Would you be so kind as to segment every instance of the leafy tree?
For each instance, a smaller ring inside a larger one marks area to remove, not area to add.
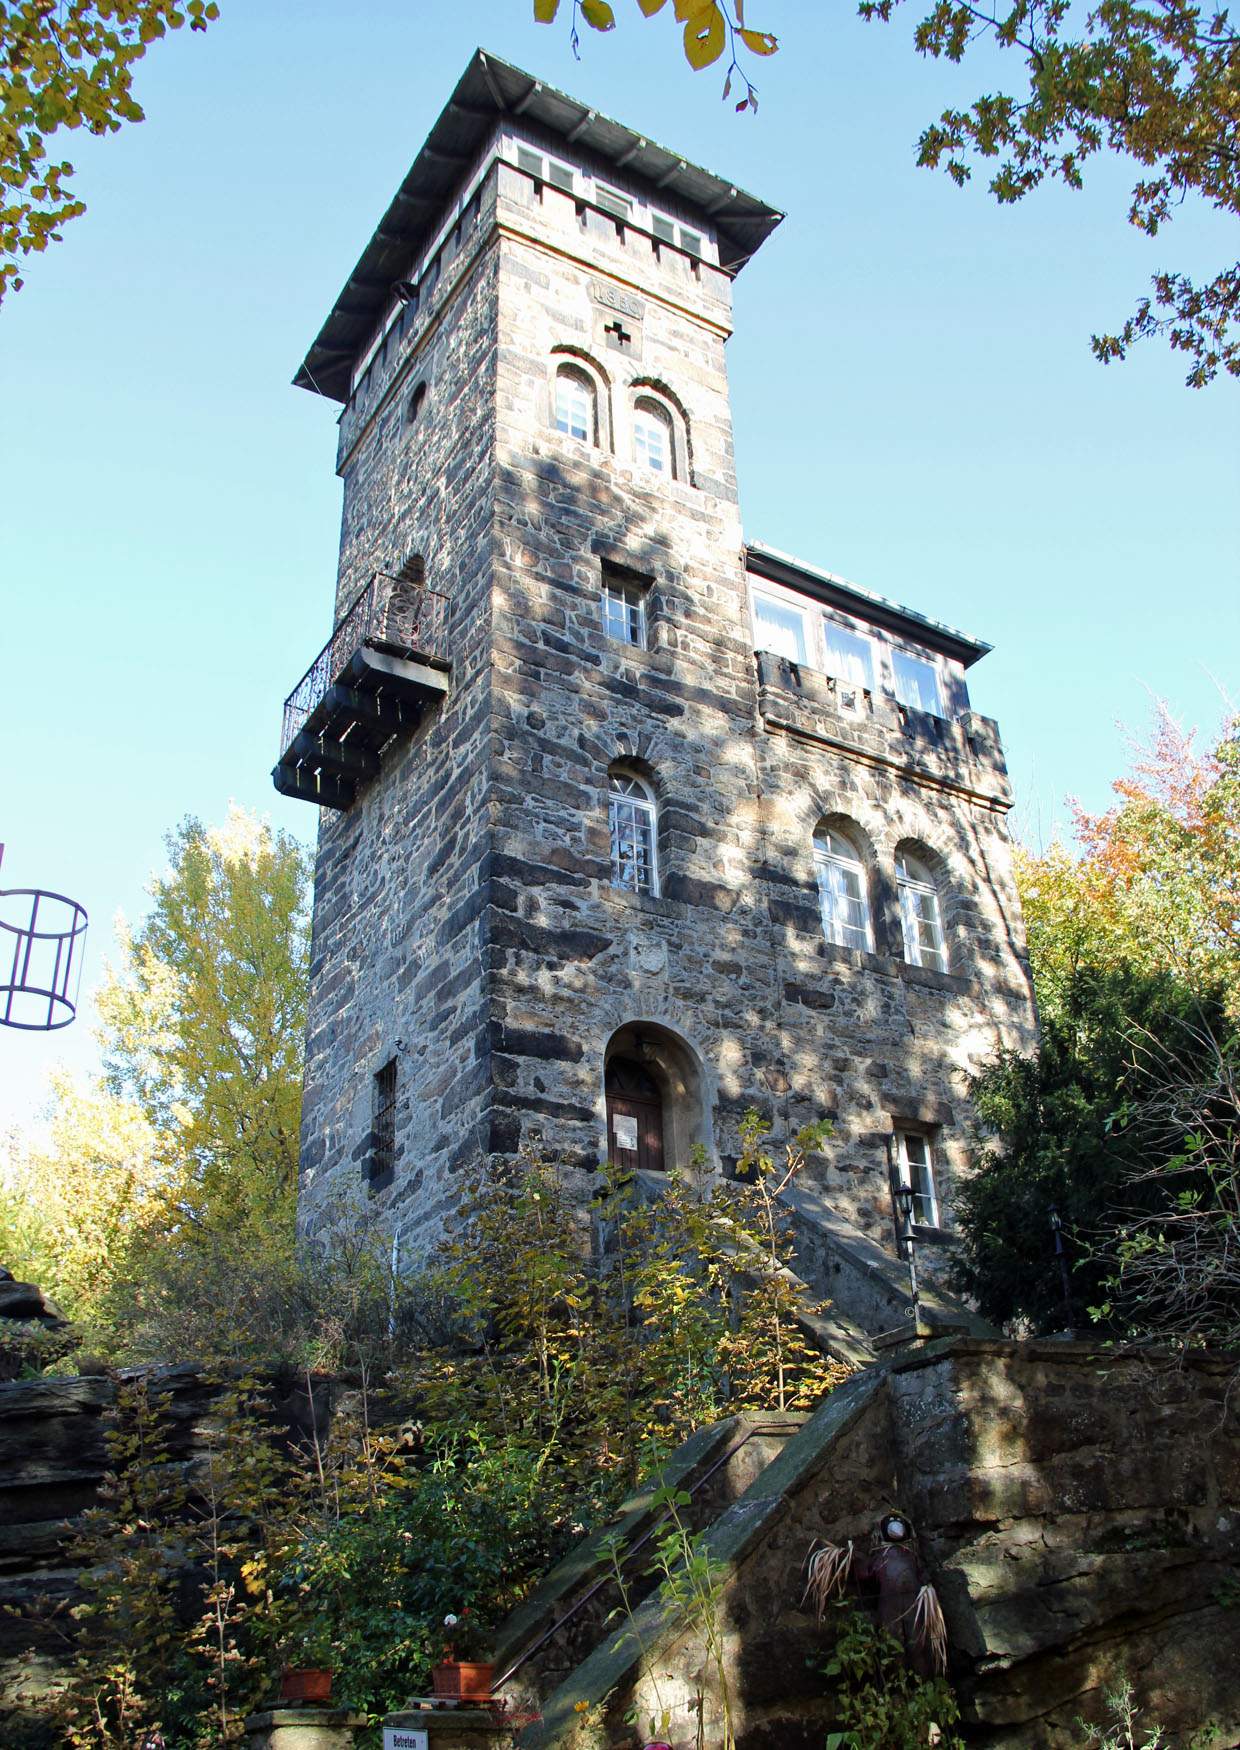
[[[190,1225],[212,1219],[217,1225],[282,1211],[295,1194],[308,959],[306,856],[297,842],[234,806],[222,827],[208,829],[189,818],[167,839],[170,867],[150,884],[151,912],[136,935],[120,927],[121,964],[110,972],[99,995],[108,1088],[136,1103],[183,1169],[178,1189],[179,1210]]]
[[[1049,178],[1080,189],[1088,161],[1105,147],[1135,165],[1138,173],[1127,215],[1130,223],[1153,238],[1190,195],[1225,213],[1240,213],[1240,42],[1225,7],[1203,8],[1191,0],[1100,0],[1085,14],[1066,0],[1009,0],[1002,6],[963,0],[933,0],[913,32],[914,48],[923,56],[959,63],[973,50],[1011,52],[1023,62],[1023,75],[1012,92],[985,92],[964,109],[950,108],[923,130],[918,145],[918,165],[943,169],[962,187],[980,165],[989,173],[989,190],[1002,205],[1019,201]],[[1240,314],[1240,265],[1235,263],[1200,285],[1180,271],[1161,272],[1117,333],[1093,336],[1093,354],[1104,363],[1124,358],[1138,340],[1160,336],[1192,361],[1186,383],[1201,388],[1221,371],[1240,376],[1240,342],[1232,334]],[[686,58],[695,70],[716,64],[730,51],[723,93],[726,100],[738,78],[746,90],[736,109],[757,112],[757,94],[738,62],[738,43],[756,55],[770,55],[780,46],[774,35],[745,28],[742,0],[672,0]],[[610,30],[616,19],[606,0],[574,0],[571,26],[576,50],[578,16],[596,30]],[[890,22],[902,0],[859,0],[859,15],[869,21]],[[560,0],[533,0],[535,19],[552,22]],[[647,19],[664,9],[667,0],[637,0]]]
[[[1062,1297],[1051,1247],[1050,1211],[1057,1208],[1069,1234],[1077,1318],[1092,1305],[1129,1330],[1204,1331],[1225,1322],[1237,1164],[1234,1147],[1235,1018],[1240,1004],[1240,747],[1235,719],[1226,720],[1213,746],[1199,752],[1160,706],[1151,745],[1139,752],[1133,774],[1115,784],[1118,803],[1097,816],[1077,811],[1078,857],[1057,846],[1042,857],[1022,855],[1018,870],[1043,1033],[1037,1057],[1001,1052],[975,1078],[971,1091],[985,1134],[977,1171],[958,1195],[963,1241],[959,1280],[991,1317],[1051,1328],[1063,1323]]]
[[[293,1247],[307,959],[307,859],[297,843],[236,808],[219,829],[188,820],[168,839],[169,867],[151,883],[151,910],[137,932],[119,926],[120,956],[98,996],[107,1074],[94,1085],[56,1082],[47,1137],[10,1138],[0,1165],[0,1245],[9,1268],[40,1281],[86,1329],[87,1341],[110,1354],[183,1357],[205,1346],[239,1356],[265,1344],[306,1290]],[[342,1287],[343,1268],[332,1273],[333,1286]]]
[[[123,122],[143,120],[143,113],[132,93],[133,68],[151,42],[188,23],[195,32],[219,16],[214,0],[15,0],[0,4],[0,227],[0,296],[22,287],[21,259],[60,239],[60,225],[84,212],[86,204],[71,191],[72,163],[49,159],[48,141],[62,129],[84,129],[99,136],[117,130]]]

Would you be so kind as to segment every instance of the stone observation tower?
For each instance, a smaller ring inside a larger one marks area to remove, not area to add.
[[[490,55],[476,53],[310,349],[295,382],[340,403],[338,464],[345,493],[334,633],[287,704],[276,789],[320,806],[302,1149],[301,1225],[312,1233],[338,1196],[365,1188],[411,1261],[437,1238],[464,1163],[534,1145],[559,1159],[586,1200],[603,1158],[655,1175],[685,1161],[694,1142],[725,1172],[737,1153],[740,1115],[756,1105],[781,1135],[828,1115],[835,1131],[800,1183],[796,1213],[806,1272],[827,1285],[843,1257],[858,1279],[896,1257],[896,1186],[911,1181],[924,1258],[950,1247],[953,1182],[969,1165],[965,1072],[999,1044],[1028,1045],[1034,1024],[1005,820],[1012,801],[995,723],[970,711],[965,674],[987,645],[742,534],[725,360],[733,279],[781,221],[777,210]]]

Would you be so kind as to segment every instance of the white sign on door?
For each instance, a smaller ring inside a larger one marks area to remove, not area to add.
[[[638,1123],[635,1117],[616,1114],[613,1117],[613,1131],[617,1149],[624,1151],[636,1151],[638,1147]]]
[[[428,1750],[428,1730],[384,1726],[383,1731],[383,1750]]]

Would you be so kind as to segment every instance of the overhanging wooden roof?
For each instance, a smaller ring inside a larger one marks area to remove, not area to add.
[[[390,301],[393,282],[405,276],[414,257],[431,241],[439,216],[502,116],[521,117],[667,192],[672,197],[707,214],[717,233],[721,264],[735,274],[780,222],[784,214],[732,185],[480,48],[475,53],[292,381],[340,402],[347,400],[352,363],[372,335]]]

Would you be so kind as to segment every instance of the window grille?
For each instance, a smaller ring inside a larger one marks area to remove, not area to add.
[[[375,1074],[373,1085],[373,1112],[370,1175],[372,1182],[388,1178],[394,1172],[397,1092],[397,1061],[394,1057]]]

